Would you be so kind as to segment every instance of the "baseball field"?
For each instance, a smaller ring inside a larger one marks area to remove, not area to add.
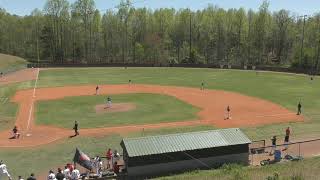
[[[318,137],[320,127],[320,120],[318,92],[320,85],[317,77],[313,80],[305,75],[265,72],[211,69],[163,68],[70,68],[66,69],[28,69],[9,74],[0,79],[0,96],[1,100],[0,119],[0,158],[5,161],[10,171],[15,177],[19,175],[27,176],[31,171],[40,176],[46,174],[49,169],[61,166],[67,162],[71,162],[76,147],[80,148],[91,156],[104,155],[106,148],[121,150],[119,143],[123,137],[131,137],[233,127],[240,127],[252,140],[269,139],[274,135],[283,136],[285,127],[290,126],[292,130],[293,140],[301,140]],[[298,171],[302,164],[296,163],[290,163],[286,165],[277,165],[271,168],[253,168],[233,166],[224,167],[220,170],[196,172],[168,178],[172,179],[193,179],[206,178],[214,176],[219,179],[255,177],[261,178],[273,174],[275,167],[280,173],[289,174],[295,169],[302,175],[319,174],[315,169],[309,167],[309,171]],[[9,139],[11,130],[14,125],[18,126],[22,134],[20,139]],[[73,138],[68,137],[74,134],[72,128],[75,120],[79,122],[80,136]],[[320,164],[319,158],[305,159],[303,166],[312,166]],[[297,105],[300,100],[303,106],[303,116],[296,116]],[[227,105],[231,106],[232,119],[224,120]],[[107,96],[112,97],[112,105],[114,109],[105,108]],[[99,84],[99,94],[95,96],[95,88]],[[205,85],[205,90],[200,90],[202,81]]]

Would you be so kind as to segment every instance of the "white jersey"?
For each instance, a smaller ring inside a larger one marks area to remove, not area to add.
[[[70,174],[70,169],[68,168],[66,169],[64,169],[63,174],[65,175],[65,179],[66,178],[70,177],[71,173]]]
[[[71,180],[78,180],[80,178],[80,174],[79,170],[75,169],[74,169],[71,174]]]
[[[11,178],[10,174],[8,172],[7,168],[5,164],[1,164],[0,167],[0,177],[5,176],[9,177],[10,178]]]
[[[50,173],[48,176],[47,180],[56,180],[56,178],[54,173]]]

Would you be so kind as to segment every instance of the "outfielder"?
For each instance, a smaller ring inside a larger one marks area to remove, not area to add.
[[[301,109],[302,107],[301,102],[299,102],[297,108],[298,108],[297,115],[300,115],[301,113]]]

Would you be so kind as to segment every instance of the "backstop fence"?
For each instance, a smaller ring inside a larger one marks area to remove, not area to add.
[[[309,157],[320,156],[320,137],[319,139],[314,139],[305,141],[291,142],[287,143],[289,144],[283,143],[275,146],[275,147],[270,145],[266,146],[265,144],[265,140],[255,141],[250,145],[250,164],[253,165],[262,165],[261,162],[265,160],[267,160],[271,162],[277,162],[276,155],[275,155],[277,150],[280,156],[281,156],[281,160],[299,160],[305,157]]]

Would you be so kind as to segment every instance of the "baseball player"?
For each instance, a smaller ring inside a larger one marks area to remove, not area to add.
[[[201,85],[201,90],[204,90],[204,82],[202,82]]]
[[[10,174],[9,173],[7,169],[7,167],[2,161],[1,159],[0,164],[0,179],[5,179],[2,177],[8,177],[9,180],[11,180],[12,179]]]
[[[99,93],[99,86],[97,84],[96,88],[96,92],[95,95],[98,95]]]
[[[231,114],[231,110],[229,105],[228,104],[226,111],[226,115],[225,120],[230,119],[231,119],[231,115],[229,114]]]
[[[301,109],[302,107],[301,102],[299,102],[297,108],[298,108],[297,115],[300,115],[301,113]]]
[[[107,100],[106,104],[107,102],[107,105],[105,109],[107,108],[111,108],[112,106],[112,101],[110,96],[108,96]]]
[[[76,170],[76,166],[73,171],[71,173],[71,180],[79,180],[80,178],[80,172],[77,168]]]
[[[47,176],[47,180],[56,180],[56,178],[54,173],[51,169],[49,172],[48,178]]]
[[[20,133],[18,131],[17,125],[16,127],[15,125],[12,131],[13,133],[13,138],[15,139],[19,139],[20,135]]]
[[[75,121],[74,128],[73,128],[75,132],[75,135],[73,136],[78,136],[79,134],[78,129],[78,125],[77,121]]]

